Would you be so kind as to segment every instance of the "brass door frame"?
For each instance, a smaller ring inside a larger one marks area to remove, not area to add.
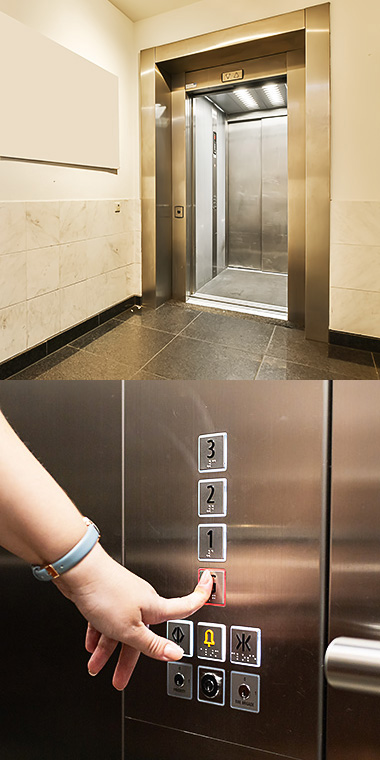
[[[304,323],[306,338],[327,342],[329,322],[330,179],[330,4],[326,3],[301,10],[141,51],[140,64],[141,86],[141,188],[142,196],[143,304],[154,308],[162,302],[157,291],[158,272],[156,187],[158,182],[172,183],[172,296],[185,301],[187,266],[186,251],[187,239],[191,231],[191,214],[186,213],[187,198],[186,177],[186,130],[190,128],[186,118],[186,76],[189,83],[189,73],[221,66],[228,68],[237,61],[257,59],[257,79],[264,64],[269,66],[266,76],[273,76],[270,60],[283,54],[288,78],[289,173],[289,320],[300,326]],[[156,89],[157,71],[171,93],[171,113],[172,167],[160,165],[156,150]],[[181,206],[186,210],[183,217],[174,217],[174,206]],[[304,48],[299,44],[302,37]]]

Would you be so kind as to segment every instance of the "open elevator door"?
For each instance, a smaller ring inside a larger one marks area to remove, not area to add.
[[[250,312],[287,319],[288,234],[287,88],[285,76],[253,82],[244,80],[218,89],[208,89],[192,96],[188,93],[188,105],[191,127],[188,131],[187,150],[191,156],[192,175],[191,186],[191,202],[192,222],[190,280],[188,291],[188,300],[231,309]],[[243,78],[243,69],[234,73]]]

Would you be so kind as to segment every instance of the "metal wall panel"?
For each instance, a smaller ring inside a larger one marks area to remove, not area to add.
[[[147,579],[164,596],[182,595],[194,588],[200,563],[197,558],[197,483],[199,478],[197,458],[197,436],[218,431],[228,434],[228,511],[224,521],[227,525],[227,562],[221,564],[227,571],[227,607],[205,606],[192,620],[262,628],[262,667],[253,670],[261,675],[261,707],[259,715],[229,708],[229,671],[237,668],[228,662],[218,664],[227,674],[227,694],[225,707],[166,696],[166,664],[141,657],[126,693],[126,755],[135,759],[172,760],[174,754],[185,760],[207,756],[221,760],[262,760],[268,753],[305,760],[317,760],[320,660],[320,534],[323,487],[323,410],[324,386],[322,382],[255,383],[247,382],[127,382],[126,391],[126,565]],[[191,661],[195,672],[199,662],[195,656]],[[156,629],[165,634],[164,624]]]
[[[288,194],[287,130],[287,116],[262,119],[262,128],[262,270],[280,273],[288,273],[288,244],[287,235],[288,221],[287,216]]]
[[[155,74],[156,88],[156,106],[155,110],[156,124],[156,239],[157,243],[156,260],[156,306],[158,306],[171,298],[172,294],[172,220],[171,216],[172,202],[172,174],[171,101],[171,90],[160,71],[156,68]]]
[[[380,544],[379,500],[380,482],[380,390],[375,383],[367,381],[336,381],[334,386],[333,438],[332,443],[332,530],[331,599],[329,641],[341,636],[379,641],[380,623],[380,581],[379,566]],[[361,694],[328,687],[327,760],[378,760],[380,749],[379,726],[379,696]]]
[[[213,275],[213,155],[212,140],[213,124],[212,120],[213,106],[204,98],[195,98],[193,108],[194,132],[195,184],[195,290],[197,290],[212,279]]]
[[[261,140],[261,121],[228,123],[228,210],[229,244],[228,261],[229,265],[246,267],[256,269],[261,269],[261,207],[262,185]]]
[[[29,566],[4,550],[0,550],[1,583],[0,588],[1,629],[0,690],[0,743],[2,760],[66,760],[71,757],[80,760],[118,760],[122,757],[121,695],[111,687],[111,667],[93,679],[87,675],[88,654],[84,651],[85,621],[73,605],[51,585],[35,582]],[[121,440],[121,383],[109,381],[97,382],[55,381],[37,382],[7,381],[0,384],[0,403],[2,410],[20,436],[85,514],[100,525],[103,545],[116,560],[121,561],[122,471]]]

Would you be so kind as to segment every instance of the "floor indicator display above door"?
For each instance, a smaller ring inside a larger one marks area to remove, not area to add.
[[[225,705],[225,672],[220,669],[210,669],[203,666],[198,666],[198,701],[212,703],[221,706]]]
[[[176,662],[169,662],[167,665],[167,695],[190,700],[192,699],[192,674],[193,668],[191,664],[184,664]]]
[[[243,710],[258,713],[260,709],[260,677],[251,673],[244,673],[235,671],[231,671],[230,678],[230,706],[234,709]]]
[[[199,472],[218,471],[225,471],[227,468],[227,433],[223,432],[224,433],[217,433],[200,435],[198,439],[198,468]]]
[[[213,517],[214,516],[225,516],[227,513],[227,478],[221,478],[217,479],[198,480],[198,514],[200,517],[205,516]]]
[[[261,630],[257,628],[242,627],[236,626],[231,626],[230,633],[230,662],[255,667],[260,667],[261,663]]]
[[[199,622],[197,625],[197,656],[201,659],[207,659],[217,661],[225,661],[226,657],[226,627],[224,624]]]
[[[169,620],[167,623],[167,638],[181,647],[184,651],[184,657],[193,657],[193,622],[185,620]]]
[[[201,561],[210,561],[223,562],[226,560],[227,542],[227,529],[225,524],[203,524],[198,526],[198,559]]]

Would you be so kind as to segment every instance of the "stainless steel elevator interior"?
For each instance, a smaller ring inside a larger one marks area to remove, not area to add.
[[[183,645],[185,657],[179,662],[166,664],[142,656],[123,697],[111,687],[112,663],[95,678],[88,678],[84,647],[85,621],[51,584],[37,584],[27,565],[1,550],[1,583],[0,739],[2,760],[68,760],[121,760],[195,760],[271,760],[378,760],[380,749],[378,718],[380,691],[380,578],[378,568],[380,537],[378,514],[380,439],[380,399],[377,384],[365,381],[214,382],[136,381],[19,383],[11,380],[0,387],[0,406],[19,434],[83,511],[99,524],[105,549],[151,583],[163,597],[190,593],[204,568],[211,568],[216,586],[208,604],[188,620],[173,620],[154,629]],[[324,679],[323,666],[327,645],[329,654],[329,682]]]
[[[188,151],[191,157],[193,175],[191,179],[193,226],[190,277],[188,301],[287,319],[287,284],[288,262],[287,231],[288,179],[287,150],[287,93],[286,76],[256,82],[239,82],[225,89],[209,90],[192,97],[189,89],[187,106],[189,110]]]

